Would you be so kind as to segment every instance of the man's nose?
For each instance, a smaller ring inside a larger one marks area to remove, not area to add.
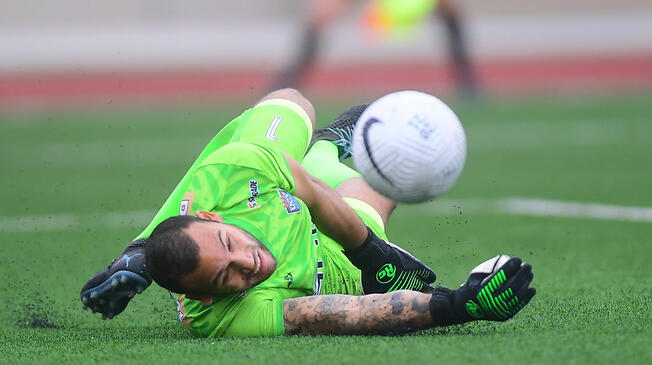
[[[249,274],[255,267],[255,261],[251,252],[247,250],[241,250],[237,252],[232,256],[232,264],[240,271],[245,274]]]

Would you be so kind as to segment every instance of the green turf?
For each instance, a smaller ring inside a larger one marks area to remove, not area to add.
[[[404,206],[398,209],[388,229],[390,237],[435,267],[441,284],[457,286],[472,266],[497,253],[517,254],[533,264],[538,295],[522,313],[507,323],[474,323],[456,328],[431,330],[407,336],[225,339],[200,339],[192,337],[177,323],[174,305],[166,291],[154,287],[139,297],[116,320],[104,321],[81,308],[77,292],[87,278],[111,260],[147,222],[147,211],[154,213],[213,132],[236,114],[242,106],[227,107],[169,106],[97,111],[54,111],[24,114],[0,112],[0,157],[2,202],[0,209],[0,289],[3,305],[0,314],[0,362],[81,362],[164,363],[193,362],[232,363],[367,363],[376,364],[525,362],[530,363],[650,363],[652,359],[652,280],[650,276],[652,223],[572,218],[506,215],[491,211],[431,213],[427,207]],[[467,166],[458,183],[445,199],[492,199],[518,197],[652,207],[652,106],[649,93],[613,96],[553,97],[528,97],[454,106],[467,128],[469,151]],[[106,223],[106,213],[145,212]],[[323,125],[338,109],[317,106]],[[36,220],[50,215],[56,223],[36,229],[30,225]]]

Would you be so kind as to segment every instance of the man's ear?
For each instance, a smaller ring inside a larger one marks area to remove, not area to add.
[[[201,302],[204,306],[208,306],[212,304],[213,302],[213,297],[208,295],[187,294],[186,295],[185,293],[185,297],[192,300],[196,300]]]
[[[207,211],[196,211],[194,215],[200,218],[215,221],[222,223],[223,221],[222,217],[218,214],[213,212]]]

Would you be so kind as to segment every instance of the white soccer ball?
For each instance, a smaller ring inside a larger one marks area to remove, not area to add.
[[[372,103],[363,113],[357,122],[352,141],[352,157],[356,169],[370,186],[383,195],[397,201],[412,203],[421,202],[434,198],[448,191],[454,184],[464,167],[466,156],[466,139],[463,127],[454,112],[443,102],[434,96],[416,91],[398,91],[384,96]]]

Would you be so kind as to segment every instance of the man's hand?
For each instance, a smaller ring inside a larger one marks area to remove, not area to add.
[[[400,290],[411,290],[429,293],[435,290],[429,285],[436,280],[436,274],[426,265],[406,251],[377,237],[368,227],[368,233],[367,238],[360,247],[349,250],[345,250],[345,254],[354,265],[361,270],[362,276],[363,291],[367,294],[376,293],[383,293]]]
[[[472,270],[468,279],[459,289],[453,290],[443,287],[436,288],[430,303],[430,308],[433,320],[436,325],[443,326],[463,323],[475,320],[505,321],[516,315],[532,298],[536,293],[536,289],[529,287],[533,277],[531,265],[523,262],[517,257],[511,258],[506,255],[499,255],[482,263]]]

